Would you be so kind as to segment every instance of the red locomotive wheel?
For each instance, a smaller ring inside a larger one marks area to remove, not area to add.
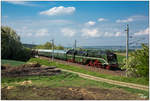
[[[109,65],[105,67],[107,68],[105,69],[108,69],[109,71],[110,67]]]
[[[101,68],[101,63],[97,60],[95,60],[94,65],[95,67],[100,68]]]
[[[90,66],[94,66],[93,62],[91,60],[88,65]]]

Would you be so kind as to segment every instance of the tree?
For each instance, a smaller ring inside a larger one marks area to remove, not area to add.
[[[64,50],[64,47],[60,45],[55,48],[59,50]]]
[[[48,42],[47,42],[43,45],[39,45],[34,48],[38,49],[52,49],[52,43]],[[54,49],[63,50],[64,48],[64,47],[60,45],[58,46],[54,45]]]
[[[139,49],[131,53],[131,55],[128,60],[127,63],[127,65],[126,62],[126,60],[124,60],[124,65],[125,63],[126,65],[123,66],[123,68],[125,68],[127,72],[127,76],[138,77],[143,77],[147,79],[149,78],[149,50],[148,46],[147,46],[143,44],[142,45],[142,49]]]
[[[52,43],[48,42],[47,41],[44,45],[44,49],[52,49]]]
[[[2,51],[1,49],[2,53],[2,58],[12,58],[18,51],[15,49],[21,48],[20,38],[16,33],[14,30],[9,27],[6,27],[2,26],[1,31],[2,31],[1,34],[1,38],[2,38],[1,42],[2,46],[1,47]]]
[[[17,60],[21,58],[21,60],[26,60],[24,56],[22,58],[21,55],[25,52],[22,52],[26,50],[23,46],[20,41],[20,38],[14,30],[9,27],[5,26],[2,26],[1,29],[1,47],[2,59],[13,59]],[[29,59],[29,56],[28,57]]]

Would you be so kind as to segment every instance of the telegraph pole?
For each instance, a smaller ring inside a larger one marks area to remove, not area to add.
[[[125,31],[127,32],[126,39],[126,67],[128,63],[128,54],[129,42],[129,25],[127,23],[127,29]],[[126,75],[127,77],[127,72]],[[127,70],[127,69],[126,68],[126,70]]]
[[[75,41],[74,47],[76,50],[76,39]]]
[[[50,40],[52,41],[52,61],[54,61],[54,39]]]
[[[128,60],[128,55],[129,43],[129,25],[127,23],[127,29],[125,31],[127,32],[126,39],[126,60]]]

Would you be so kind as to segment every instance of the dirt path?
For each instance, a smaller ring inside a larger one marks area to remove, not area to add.
[[[102,82],[106,82],[107,83],[116,85],[121,86],[132,88],[137,89],[148,91],[149,89],[149,87],[147,86],[137,84],[129,83],[118,81],[106,79],[99,77],[97,77],[85,74],[77,72],[76,72],[69,70],[61,69],[62,71],[71,72],[79,75],[80,77],[93,80]],[[48,59],[46,58],[40,57],[40,58],[44,59]],[[57,61],[58,63],[58,60]]]
[[[62,69],[61,68],[62,71],[71,72],[79,75],[80,77],[93,80],[97,81],[104,82],[111,84],[122,86],[132,88],[139,89],[147,91],[149,90],[149,87],[147,86],[137,84],[129,83],[122,82],[113,80],[106,79],[102,78],[89,75],[81,73],[68,70]]]

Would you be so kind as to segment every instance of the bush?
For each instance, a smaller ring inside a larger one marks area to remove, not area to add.
[[[31,55],[31,49],[23,47],[18,53],[19,54],[15,56],[15,60],[17,60],[26,61],[30,59]]]
[[[131,55],[128,60],[127,63],[127,65],[124,65],[123,68],[125,68],[127,72],[127,76],[138,77],[143,77],[147,79],[148,81],[149,77],[149,50],[148,46],[147,46],[143,44],[142,45],[142,49],[139,49],[131,53]],[[126,60],[124,60],[124,63],[126,63]]]

